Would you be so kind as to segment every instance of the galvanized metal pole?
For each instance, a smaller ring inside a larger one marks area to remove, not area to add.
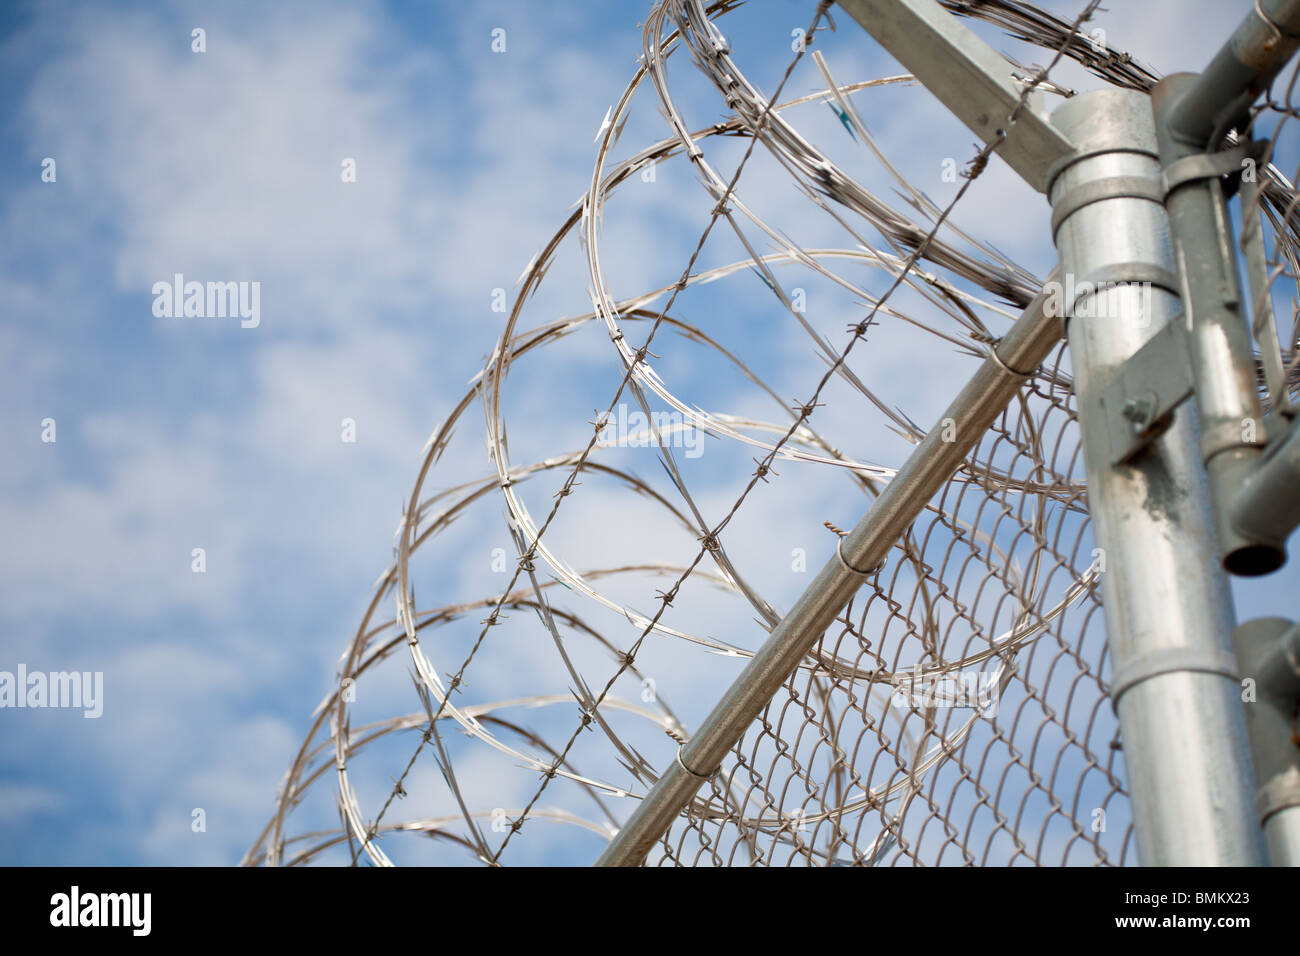
[[[1300,0],[1260,0],[1201,74],[1171,74],[1153,89],[1157,139],[1164,168],[1164,187],[1180,274],[1185,284],[1189,355],[1195,380],[1201,435],[1201,452],[1216,510],[1218,543],[1225,567],[1234,574],[1261,575],[1277,569],[1285,560],[1285,550],[1275,536],[1233,522],[1228,508],[1234,494],[1257,467],[1266,440],[1255,376],[1255,367],[1222,176],[1233,170],[1240,174],[1245,156],[1215,153],[1229,130],[1242,125],[1247,109],[1300,46]]]
[[[1107,411],[1098,401],[1109,374],[1180,313],[1150,99],[1137,91],[1106,89],[1077,96],[1058,108],[1051,119],[1075,145],[1076,153],[1054,170],[1048,185],[1061,270],[1095,538],[1104,552],[1103,596],[1113,674],[1112,696],[1120,722],[1139,858],[1143,865],[1263,865],[1264,843],[1253,805],[1253,775],[1235,662],[1230,644],[1234,615],[1226,578],[1218,563],[1215,535],[1194,417],[1184,405],[1170,428],[1129,464],[1115,464]]]
[[[1294,738],[1297,708],[1300,704],[1300,626],[1282,618],[1261,618],[1243,623],[1235,633],[1234,640],[1243,678],[1249,678],[1254,682],[1245,707],[1259,779],[1256,806],[1265,831],[1271,863],[1280,866],[1300,866],[1300,752]]]
[[[1249,536],[1227,519],[1227,505],[1235,491],[1257,466],[1265,438],[1251,347],[1224,188],[1218,174],[1211,173],[1180,183],[1168,181],[1180,161],[1205,164],[1208,135],[1193,143],[1175,137],[1166,118],[1177,104],[1180,92],[1194,93],[1199,78],[1189,74],[1179,74],[1163,79],[1153,92],[1160,149],[1166,169],[1166,206],[1171,222],[1176,257],[1185,286],[1189,354],[1195,383],[1201,438],[1201,457],[1207,471],[1218,522],[1217,538],[1224,566],[1235,574],[1259,575],[1275,570],[1285,561],[1285,550],[1268,541]]]
[[[597,866],[637,866],[704,783],[866,579],[883,562],[894,542],[903,534],[946,480],[1060,338],[1060,319],[1046,314],[1047,296],[1038,295],[942,416],[952,420],[952,428],[931,430],[851,532],[841,542],[836,556],[827,563],[772,633],[605,850]]]
[[[1204,150],[1216,146],[1208,142],[1216,132],[1221,136],[1230,126],[1265,89],[1300,46],[1300,0],[1256,0],[1252,9],[1203,71],[1179,94],[1182,101],[1176,115],[1170,115],[1170,130],[1176,138]]]

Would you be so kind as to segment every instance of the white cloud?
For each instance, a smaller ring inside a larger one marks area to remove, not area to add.
[[[59,812],[66,802],[64,796],[57,791],[44,786],[21,783],[9,783],[0,788],[0,818],[11,821],[25,820],[34,816]]]
[[[92,767],[112,788],[105,803],[148,807],[120,838],[152,862],[230,862],[269,815],[275,786],[308,721],[273,715],[281,688],[309,683],[315,696],[388,554],[389,537],[416,472],[419,448],[498,335],[502,317],[487,311],[490,289],[511,284],[584,187],[592,134],[638,51],[631,29],[612,53],[562,43],[563,24],[514,15],[509,56],[465,55],[401,38],[379,9],[268,13],[251,7],[208,22],[209,54],[193,55],[176,16],[82,11],[67,24],[67,50],[37,72],[26,103],[25,148],[59,156],[61,184],[81,205],[46,222],[49,282],[0,274],[0,297],[28,316],[57,299],[63,322],[0,329],[8,382],[0,386],[21,412],[0,419],[13,448],[0,473],[13,492],[0,501],[7,613],[22,622],[23,646],[106,654],[108,745],[78,725],[77,745],[97,744]],[[866,508],[840,473],[788,464],[774,485],[760,485],[728,533],[728,549],[744,574],[786,607],[834,543],[820,524]],[[651,185],[632,181],[611,205],[602,262],[618,295],[674,279],[689,250],[662,238],[703,226],[708,207],[688,165],[678,161]],[[81,333],[117,322],[132,295],[149,330],[139,347],[192,376],[195,388],[162,394],[159,405],[81,393],[82,416],[60,413],[60,447],[36,445],[44,394],[77,394],[79,373],[100,360]],[[698,545],[592,480],[556,528],[554,543],[577,568],[632,558],[689,561]],[[263,281],[263,327],[219,339],[175,321],[145,318],[150,284],[178,272],[198,278]],[[923,360],[898,361],[911,338],[881,331],[854,358],[861,375],[921,420],[946,402],[969,363],[940,346]],[[505,538],[495,496],[421,558],[417,593],[477,599],[489,546]],[[530,421],[559,430],[556,408],[614,355],[595,329],[594,345],[531,361],[507,385]],[[704,713],[740,664],[658,639],[646,645],[644,663],[689,723]],[[487,645],[474,694],[564,680],[547,634],[524,619],[514,640]],[[750,608],[692,582],[666,623],[752,647],[763,637]],[[996,171],[969,197],[962,223],[1015,253],[1050,241],[1001,209],[1009,183]],[[786,316],[736,347],[776,344],[773,376],[802,396],[825,368]],[[522,327],[587,310],[585,271],[576,255],[553,271]],[[716,521],[739,493],[749,455],[710,449],[696,485],[707,516]],[[459,769],[479,798],[523,803],[533,775],[502,768],[472,747]],[[899,162],[943,148],[929,132],[933,103],[879,124],[882,144]],[[902,451],[863,433],[863,417],[840,391],[815,422],[853,454]],[[425,492],[487,469],[473,409]],[[742,193],[789,225],[805,204],[759,157]],[[362,687],[367,703],[394,713],[416,709],[400,652],[395,668]],[[752,395],[664,371],[685,397],[715,410],[750,404]],[[0,816],[59,807],[58,792],[41,782],[0,789]],[[60,614],[112,620],[119,645],[105,648],[97,628],[60,633],[40,622]],[[17,193],[6,214],[11,236],[43,209],[31,191]],[[525,490],[535,517],[544,513],[562,476],[551,472]],[[607,653],[581,649],[595,687],[614,670]],[[843,303],[815,315],[834,343],[842,344]],[[430,654],[442,671],[460,664],[455,643],[441,640]],[[595,613],[624,647],[636,631],[612,614]],[[788,553],[797,546],[808,550],[809,575],[791,574]],[[320,608],[330,623],[323,633],[295,617]],[[359,183],[340,183],[340,160],[357,159]],[[191,573],[191,547],[207,548],[207,573]],[[357,444],[339,441],[343,417],[357,420]],[[190,830],[192,808],[206,809],[208,834]],[[113,298],[88,297],[104,268]],[[665,487],[648,450],[637,466]],[[249,617],[269,605],[280,618],[263,626]],[[424,793],[439,780],[423,766],[416,780]],[[701,307],[703,326],[736,330]],[[653,611],[650,587],[627,600]],[[712,122],[716,98],[691,113]],[[943,143],[969,138],[949,123]],[[637,105],[657,123],[650,97]]]

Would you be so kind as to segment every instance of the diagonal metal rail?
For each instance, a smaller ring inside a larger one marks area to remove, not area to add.
[[[884,561],[895,541],[906,531],[940,487],[948,481],[977,442],[1061,337],[1061,321],[1049,306],[1052,297],[1040,292],[950,405],[940,420],[951,419],[951,428],[932,428],[860,521],[840,543],[837,553],[822,569],[738,677],[598,859],[597,866],[637,866],[641,862],[781,686],[861,586]],[[1047,288],[1056,281],[1054,271]]]
[[[1048,315],[1050,298],[1040,292],[949,407],[943,418],[952,420],[954,429],[932,429],[854,529],[841,541],[837,551],[772,633],[596,862],[599,867],[638,865],[804,657],[937,491],[950,478],[984,432],[1061,337],[1060,315]],[[1070,140],[1050,123],[1039,102],[1040,95],[1015,83],[1008,62],[933,0],[840,0],[840,5],[990,147],[1036,190],[1046,191],[1051,169],[1074,151]]]
[[[1043,93],[1032,91],[1021,108],[1024,87],[1012,78],[1012,65],[934,0],[839,0],[838,4],[863,27],[959,119],[987,145],[1002,140],[996,151],[1032,188],[1045,193],[1051,167],[1071,152],[1071,143],[1050,122],[1042,106]],[[1017,120],[1010,125],[1006,119],[1014,114]]]

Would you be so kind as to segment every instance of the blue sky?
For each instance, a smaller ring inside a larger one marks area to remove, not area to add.
[[[0,669],[104,671],[104,715],[96,721],[65,710],[0,712],[0,861],[9,864],[224,864],[237,862],[271,812],[276,788],[383,569],[427,438],[490,353],[505,317],[491,310],[493,289],[508,289],[588,186],[599,123],[635,68],[646,4],[634,3],[7,4],[0,11],[0,200],[0,441]],[[675,281],[710,209],[688,165],[678,161],[627,187],[606,218],[602,263],[620,297]],[[606,337],[593,333],[511,373],[512,451],[519,462],[576,447],[592,405],[613,393],[619,370]],[[747,272],[686,300],[693,317],[791,396],[808,392],[824,367],[792,323],[773,325],[768,293]],[[851,525],[861,505],[841,479],[791,469],[794,488],[764,495],[735,531],[742,548],[827,547],[822,520]],[[854,100],[889,154],[941,203],[940,158],[971,155],[970,136],[914,91]],[[964,203],[959,221],[1043,276],[1052,263],[1045,205],[996,162]],[[855,368],[919,421],[929,422],[948,401],[970,361],[882,332]],[[1169,2],[1105,13],[1108,40],[1162,71],[1197,68],[1250,3],[1190,3],[1203,29],[1175,40],[1160,26]],[[510,546],[495,503],[458,523],[418,586],[449,601],[491,591],[491,549]],[[733,49],[767,91],[790,59],[790,31],[811,19],[811,3],[757,0],[725,19]],[[260,282],[261,324],[154,316],[152,285],[179,272],[193,279]],[[612,514],[634,526],[639,514],[608,488],[592,488],[590,512],[560,533],[593,560],[621,544],[684,561],[692,542],[650,524],[606,542]],[[662,368],[699,406],[758,413],[765,400],[688,349],[665,349]],[[807,214],[779,168],[757,156],[745,198],[809,245],[837,233]],[[907,447],[843,394],[825,410],[825,428],[859,458],[897,466]],[[590,309],[582,258],[572,241],[530,307],[526,327]],[[735,661],[663,659],[661,672],[679,677],[681,712],[698,720],[734,671]],[[846,16],[822,47],[841,82],[895,72]],[[489,474],[476,415],[470,415],[432,487]],[[723,508],[749,455],[718,452],[697,467],[704,500]],[[723,106],[683,60],[672,75],[695,128],[720,120]],[[1287,613],[1295,567],[1238,595],[1263,613]],[[850,158],[855,145],[823,106],[799,114],[799,127]],[[623,135],[620,157],[668,134],[645,96]],[[779,572],[784,559],[751,570],[786,607],[804,582]],[[593,838],[543,857],[521,847],[519,861],[584,861],[599,845]],[[824,334],[840,336],[852,308],[847,300],[821,312]],[[729,609],[704,602],[683,614],[726,629]],[[720,236],[703,260],[716,265],[740,257],[736,241]],[[752,648],[762,639],[749,614],[726,638]],[[401,667],[385,687],[407,699],[388,714],[417,707]],[[710,147],[728,173],[744,146],[732,140]],[[800,96],[820,85],[807,63],[787,91]],[[1068,64],[1058,77],[1082,90],[1096,84]],[[399,758],[375,768],[380,799]],[[191,52],[192,28],[206,30],[206,53]],[[342,419],[356,421],[357,442],[340,442]],[[357,182],[341,183],[340,164],[355,158]],[[56,159],[57,181],[40,181],[44,158]],[[57,442],[39,440],[45,418],[56,420]],[[505,29],[506,52],[491,51],[493,29]],[[193,809],[205,809],[207,831],[192,832]],[[191,551],[204,548],[206,572],[193,573]]]

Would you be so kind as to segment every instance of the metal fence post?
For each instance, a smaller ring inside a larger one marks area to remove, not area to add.
[[[1110,373],[1180,313],[1150,98],[1136,91],[1107,89],[1076,96],[1057,109],[1051,119],[1075,145],[1075,153],[1052,170],[1049,188],[1079,412],[1094,532],[1105,562],[1101,578],[1113,674],[1112,695],[1120,723],[1140,862],[1145,865],[1264,865],[1264,841],[1253,806],[1254,779],[1231,640],[1234,615],[1226,578],[1219,565],[1213,521],[1192,409],[1184,404],[1167,431],[1128,464],[1117,464],[1112,443],[1114,410],[1106,408],[1101,395]]]
[[[1259,778],[1257,809],[1262,820],[1272,864],[1278,866],[1300,866],[1300,755],[1293,738],[1297,702],[1300,698],[1300,626],[1281,618],[1259,618],[1243,623],[1233,637],[1243,677],[1250,678],[1254,685],[1252,696],[1245,709]]]

